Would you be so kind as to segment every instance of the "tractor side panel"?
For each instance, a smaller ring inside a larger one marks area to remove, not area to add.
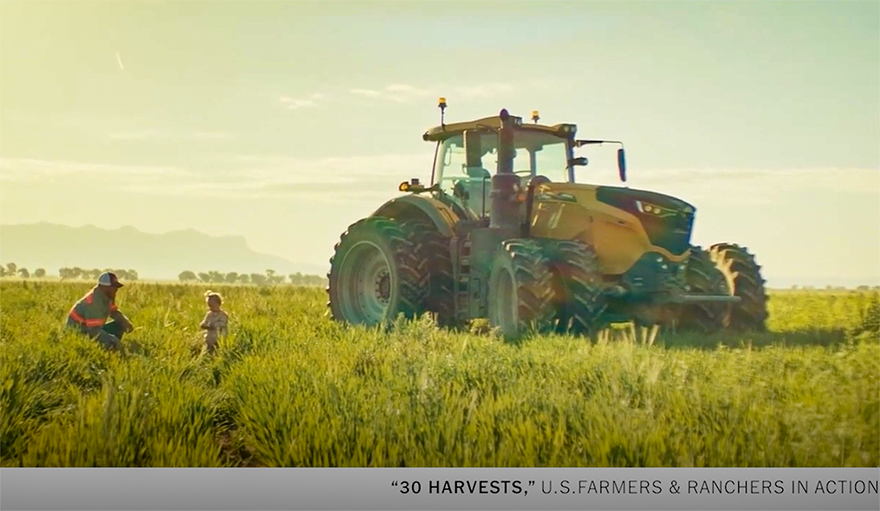
[[[640,221],[635,215],[596,200],[596,187],[592,185],[551,183],[541,185],[536,189],[530,231],[533,236],[560,239],[579,239],[594,247],[605,275],[621,275],[631,268],[646,252],[658,252],[674,262],[687,260],[688,252],[677,256],[662,248],[653,245]]]

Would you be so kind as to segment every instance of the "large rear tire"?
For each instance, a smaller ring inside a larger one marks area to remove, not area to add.
[[[409,320],[424,312],[427,284],[427,274],[419,269],[419,263],[410,240],[412,234],[402,223],[383,217],[368,217],[351,225],[341,238],[330,261],[331,265],[328,289],[330,314],[333,319],[349,323],[369,326],[392,323],[401,313]]]
[[[543,248],[553,275],[555,320],[556,332],[590,337],[602,330],[601,317],[607,306],[602,285],[601,268],[596,254],[593,248],[578,240],[548,240],[542,240]]]
[[[765,283],[760,271],[761,267],[756,263],[755,258],[747,249],[736,244],[721,243],[710,246],[708,253],[711,259],[724,276],[728,286],[734,296],[740,297],[742,301],[730,305],[724,318],[725,327],[733,330],[744,331],[766,331],[766,321],[769,315],[767,306],[768,296],[766,292]]]
[[[450,239],[439,232],[434,226],[424,222],[416,221],[406,222],[407,230],[413,233],[414,251],[420,265],[429,276],[428,290],[425,304],[426,310],[436,315],[438,326],[443,327],[454,327],[459,326],[455,316],[454,297],[454,278],[453,267],[450,249]]]
[[[488,312],[490,326],[499,328],[502,336],[509,340],[517,340],[529,332],[542,333],[550,331],[555,313],[553,305],[554,300],[553,277],[539,243],[530,239],[506,240],[502,243],[493,261],[491,268],[488,291]]]
[[[688,293],[730,296],[731,293],[724,275],[716,266],[710,257],[709,253],[700,247],[691,247],[691,253],[687,261],[686,282]],[[698,331],[704,333],[711,333],[725,328],[730,304],[715,302],[689,304],[679,307],[677,317],[677,329]]]

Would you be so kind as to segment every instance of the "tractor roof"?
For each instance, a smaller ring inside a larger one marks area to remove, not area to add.
[[[425,132],[423,136],[423,141],[441,141],[460,134],[464,131],[485,128],[496,130],[500,129],[502,122],[500,116],[493,116],[480,119],[449,124],[434,127]],[[546,125],[521,123],[521,117],[517,129],[530,130],[543,132],[565,138],[573,136],[576,131],[576,126],[572,124],[558,124],[550,126]]]

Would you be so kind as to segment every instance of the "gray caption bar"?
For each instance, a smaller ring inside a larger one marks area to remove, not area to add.
[[[426,510],[459,509],[509,510],[528,509],[561,510],[757,510],[880,510],[880,468],[396,468],[235,468],[231,469],[161,468],[4,468],[0,470],[0,507],[4,510],[218,510]]]

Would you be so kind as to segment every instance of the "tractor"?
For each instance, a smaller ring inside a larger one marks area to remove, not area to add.
[[[369,216],[351,224],[335,247],[328,275],[329,315],[337,321],[370,326],[390,323],[400,316],[415,318],[429,312],[441,327],[460,328],[475,319],[482,319],[506,338],[515,339],[529,332],[556,332],[589,337],[612,324],[624,322],[712,332],[723,329],[764,331],[767,315],[767,297],[759,266],[746,248],[725,242],[705,248],[690,245],[695,207],[675,197],[649,191],[576,182],[575,171],[589,162],[575,153],[580,147],[616,143],[619,180],[626,182],[626,159],[622,142],[578,139],[576,124],[541,125],[536,110],[529,124],[503,109],[498,116],[445,124],[446,100],[440,98],[441,124],[424,133],[422,139],[436,146],[430,185],[423,185],[417,177],[399,184],[401,196],[388,200]]]

